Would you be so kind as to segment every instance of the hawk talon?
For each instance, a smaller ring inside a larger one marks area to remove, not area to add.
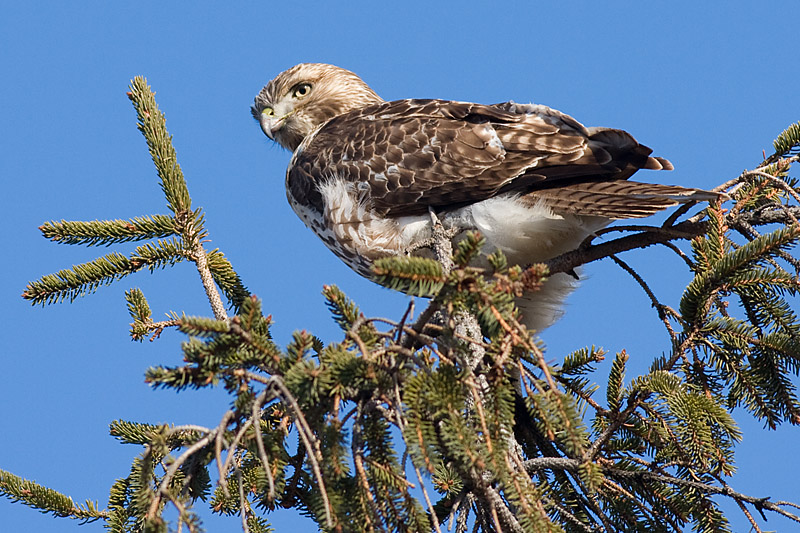
[[[436,236],[431,236],[431,237],[421,240],[416,241],[402,251],[406,255],[411,255],[415,252],[422,249],[432,249],[435,245],[442,241]],[[457,229],[452,229],[448,230],[445,230],[441,235],[449,241],[451,241],[453,237],[459,233]]]
[[[428,206],[428,212],[434,229],[438,226],[442,226],[441,222],[432,206]]]

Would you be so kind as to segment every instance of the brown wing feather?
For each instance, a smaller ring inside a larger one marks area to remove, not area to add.
[[[480,201],[502,192],[528,193],[533,190],[589,181],[625,180],[640,168],[654,168],[656,159],[649,157],[650,149],[637,143],[630,135],[619,130],[587,129],[570,117],[547,107],[506,103],[492,106],[436,100],[402,100],[369,106],[334,118],[300,146],[287,175],[287,185],[296,200],[322,211],[322,201],[317,188],[319,182],[335,176],[354,182],[374,210],[386,217],[426,213],[429,207],[447,209]]]
[[[563,187],[540,190],[523,196],[522,200],[531,204],[543,201],[555,212],[594,216],[601,216],[611,219],[642,218],[672,206],[690,201],[707,201],[720,199],[720,194],[701,190],[674,186],[623,181],[603,181],[571,184]]]

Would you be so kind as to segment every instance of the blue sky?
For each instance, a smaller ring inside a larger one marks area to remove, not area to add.
[[[196,206],[204,207],[213,247],[220,247],[275,319],[275,340],[284,345],[294,329],[309,329],[327,341],[340,338],[319,294],[323,283],[336,283],[372,316],[400,317],[407,298],[377,287],[346,269],[294,215],[285,200],[283,177],[290,154],[267,141],[248,112],[254,95],[272,76],[299,62],[329,62],[355,71],[384,98],[433,97],[490,103],[507,100],[547,104],[570,114],[588,126],[621,127],[674,163],[676,171],[640,178],[710,188],[754,166],[779,132],[800,118],[796,48],[797,2],[476,2],[316,2],[220,2],[99,2],[3,2],[0,20],[0,93],[4,108],[0,131],[1,212],[5,258],[0,265],[0,311],[5,329],[0,377],[0,467],[83,499],[106,501],[112,480],[125,476],[138,448],[120,445],[106,433],[113,419],[216,425],[228,402],[220,391],[176,393],[149,390],[142,378],[148,365],[179,363],[181,335],[167,332],[157,342],[131,343],[123,290],[138,285],[149,299],[155,318],[171,311],[210,315],[196,272],[188,265],[130,278],[70,304],[33,308],[19,297],[29,279],[99,256],[108,250],[58,246],[43,239],[36,228],[44,221],[119,218],[168,212],[125,91],[131,77],[143,74],[155,89]],[[626,274],[606,262],[590,266],[583,286],[570,300],[566,317],[542,335],[552,360],[584,345],[600,345],[612,352],[625,348],[640,370],[669,345],[646,297]],[[766,433],[743,412],[735,412],[746,435],[737,455],[739,470],[732,487],[752,495],[798,500],[797,427]],[[665,302],[675,304],[688,275],[679,260],[659,249],[630,253],[624,258],[642,271]],[[78,524],[50,518],[0,498],[0,530],[72,531]],[[286,511],[272,516],[277,530],[311,527],[308,521]],[[238,528],[236,522],[207,518],[208,530]],[[765,529],[788,530],[790,522],[771,515]],[[726,506],[738,531],[749,527],[734,506]],[[101,531],[99,523],[82,529]]]

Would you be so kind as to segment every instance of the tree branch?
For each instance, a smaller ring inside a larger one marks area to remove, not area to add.
[[[604,473],[613,477],[622,478],[632,478],[642,481],[648,481],[692,487],[707,494],[716,494],[729,497],[739,502],[751,503],[758,510],[764,509],[778,513],[800,524],[800,517],[781,508],[787,502],[770,502],[768,497],[759,498],[743,494],[731,489],[727,484],[721,487],[697,481],[689,480],[649,471],[632,471],[609,467],[601,467]],[[523,463],[527,472],[531,473],[542,470],[560,470],[576,472],[581,464],[580,459],[541,457],[528,460]]]
[[[657,244],[664,244],[676,240],[687,240],[706,233],[707,227],[706,221],[690,219],[676,225],[664,228],[655,226],[637,233],[599,244],[586,246],[560,255],[545,262],[551,274],[563,272],[569,272],[579,266],[630,250],[647,247]],[[786,224],[793,223],[800,215],[800,206],[782,207],[775,207],[769,206],[754,212],[738,213],[731,217],[726,217],[726,223],[733,226],[740,222],[744,222],[752,226],[758,226],[777,223]]]
[[[202,243],[198,241],[194,245],[192,249],[192,260],[196,265],[199,274],[208,299],[215,317],[218,320],[227,320],[228,316],[214,281],[213,276],[208,266],[207,255]]]

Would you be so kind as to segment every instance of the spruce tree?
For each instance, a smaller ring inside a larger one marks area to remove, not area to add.
[[[789,171],[800,159],[800,122],[778,135],[773,155],[717,188],[732,199],[726,205],[681,206],[660,226],[615,227],[600,233],[619,236],[596,244],[593,239],[543,265],[509,265],[500,252],[489,255],[488,270],[472,266],[483,245],[480,234],[471,234],[453,249],[445,238],[437,240],[437,259],[387,258],[375,263],[375,281],[415,297],[397,320],[368,317],[335,285],[322,288],[333,319],[342,329],[341,341],[327,344],[303,330],[284,349],[272,342],[269,317],[220,250],[205,250],[206,232],[202,210],[193,206],[164,118],[145,79],[135,78],[129,92],[171,213],[122,220],[45,222],[40,228],[44,237],[63,244],[111,246],[134,241],[143,243],[128,256],[115,252],[29,283],[22,296],[37,305],[71,301],[145,268],[153,272],[186,260],[195,263],[214,316],[193,317],[172,313],[167,321],[155,321],[144,292],[136,288],[125,292],[134,340],[156,337],[167,327],[187,335],[181,347],[185,365],[148,368],[145,379],[154,387],[175,389],[222,387],[230,394],[230,407],[215,427],[158,425],[118,419],[109,430],[117,440],[142,446],[126,477],[112,481],[106,509],[90,501],[80,504],[56,491],[0,469],[0,493],[13,500],[60,517],[102,522],[113,532],[202,531],[197,505],[233,518],[245,532],[270,532],[269,510],[291,507],[311,517],[323,531],[571,531],[730,531],[729,522],[718,506],[722,499],[734,500],[756,530],[770,512],[799,521],[796,504],[753,495],[729,484],[736,446],[743,436],[730,411],[740,406],[771,429],[784,422],[800,424],[796,377],[800,371],[800,323],[790,300],[800,289],[800,260],[794,255],[800,235],[800,189]],[[518,320],[514,297],[539,285],[548,275],[604,258],[616,262],[643,288],[664,326],[664,352],[643,375],[629,376],[625,351],[611,355],[593,346],[565,355],[547,353]],[[675,309],[663,304],[644,278],[622,259],[621,252],[661,244],[679,255],[694,276]],[[596,369],[605,357],[613,359],[607,376]],[[177,522],[169,524],[163,515],[168,507],[177,510]]]

